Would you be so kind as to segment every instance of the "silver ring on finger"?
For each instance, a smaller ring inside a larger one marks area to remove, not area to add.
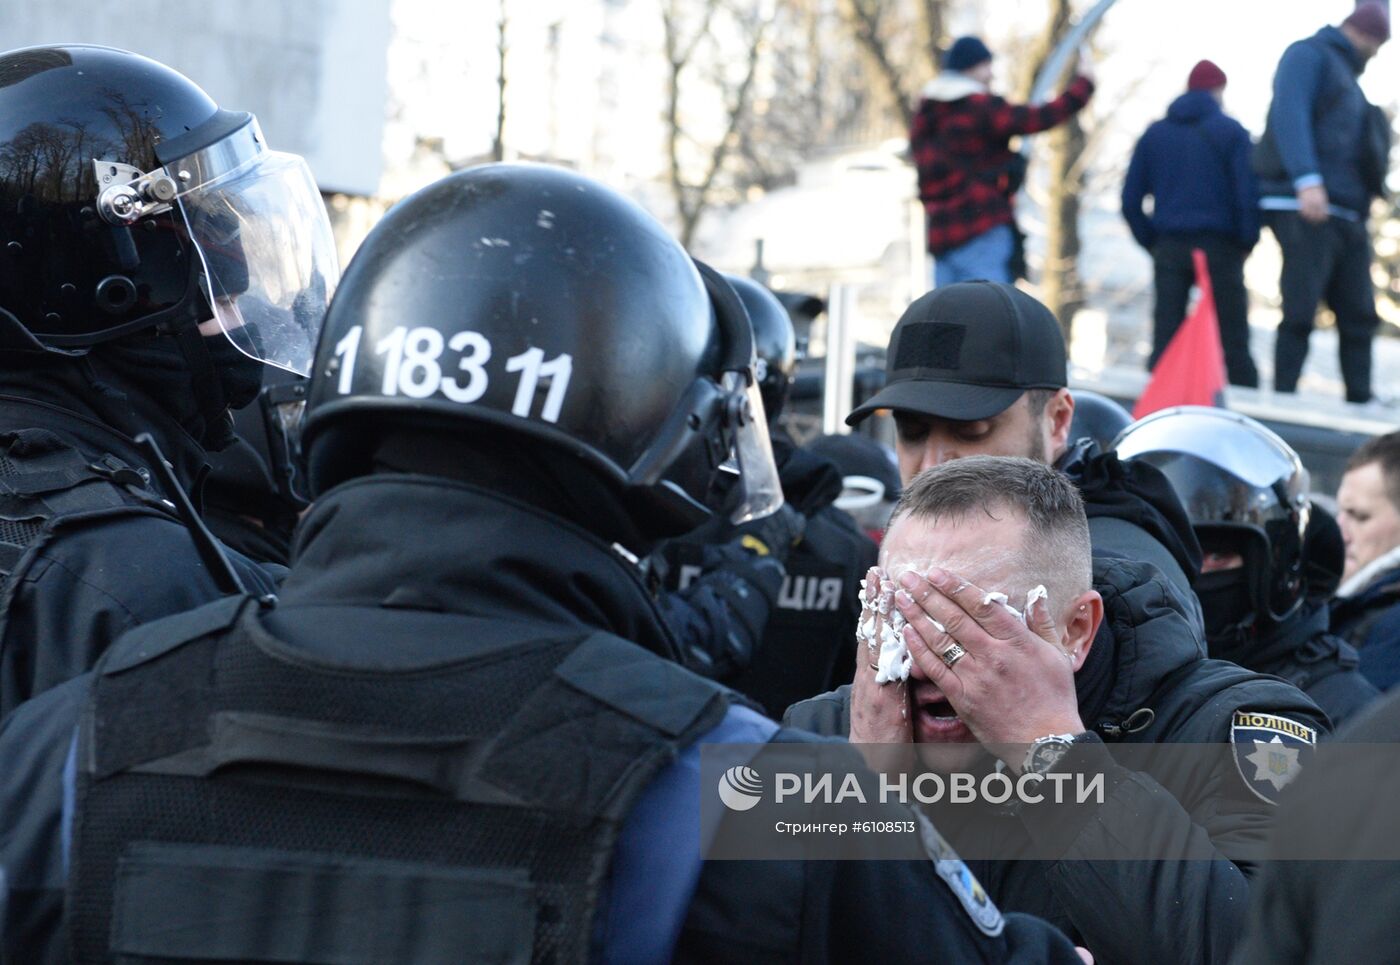
[[[959,644],[955,642],[939,654],[940,658],[948,668],[952,668],[957,661],[966,655],[967,651]]]

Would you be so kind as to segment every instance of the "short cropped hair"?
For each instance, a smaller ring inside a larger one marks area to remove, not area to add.
[[[934,521],[959,521],[975,513],[1011,510],[1025,518],[1028,525],[1021,556],[1029,579],[1046,585],[1051,594],[1052,608],[1062,605],[1092,587],[1092,553],[1088,524],[1082,497],[1068,477],[1043,463],[1020,457],[978,455],[952,460],[923,471],[905,488],[893,512],[890,525],[905,516]]]
[[[1345,467],[1345,472],[1350,472],[1373,463],[1379,464],[1386,496],[1395,508],[1400,512],[1400,430],[1370,439],[1359,447],[1349,459]]]
[[[1027,401],[1027,406],[1032,416],[1037,419],[1042,418],[1049,401],[1054,398],[1059,390],[1054,388],[1034,388],[1026,390],[1025,394]]]

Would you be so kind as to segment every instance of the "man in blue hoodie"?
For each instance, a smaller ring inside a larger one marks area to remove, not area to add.
[[[1257,387],[1258,375],[1248,347],[1248,299],[1243,276],[1244,261],[1259,238],[1257,183],[1251,168],[1251,141],[1246,129],[1222,111],[1222,99],[1227,77],[1212,61],[1202,60],[1190,72],[1187,92],[1172,102],[1165,119],[1152,123],[1135,148],[1122,191],[1122,210],[1136,240],[1153,255],[1155,284],[1153,349],[1148,364],[1153,369],[1184,319],[1194,276],[1192,250],[1202,249],[1207,257],[1230,383]],[[1153,196],[1153,214],[1144,213],[1145,196]]]
[[[1368,402],[1371,397],[1371,340],[1378,324],[1370,271],[1373,247],[1365,224],[1372,197],[1382,191],[1387,164],[1388,139],[1375,146],[1371,110],[1356,79],[1390,36],[1389,14],[1384,3],[1370,2],[1361,5],[1338,27],[1329,26],[1287,48],[1277,69],[1266,131],[1255,153],[1254,166],[1261,183],[1261,208],[1284,253],[1280,284],[1284,310],[1275,345],[1275,390],[1293,393],[1307,353],[1317,304],[1324,297],[1336,316],[1340,362],[1348,402]]]

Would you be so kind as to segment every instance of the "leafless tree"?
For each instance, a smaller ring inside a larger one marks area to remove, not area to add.
[[[868,59],[906,129],[912,120],[915,108],[914,95],[921,85],[937,71],[946,39],[946,21],[952,0],[840,0],[841,13],[852,37]]]
[[[704,213],[714,202],[728,162],[735,153],[752,105],[752,94],[762,58],[770,16],[763,2],[732,0],[665,0],[662,6],[667,80],[665,117],[669,183],[676,206],[680,241],[689,247]],[[703,99],[718,107],[718,119],[709,136],[686,116],[683,102]],[[732,49],[736,40],[742,55],[735,66],[721,48]],[[719,31],[724,39],[718,41],[713,32]]]
[[[950,0],[920,0],[920,7],[922,15],[923,37],[929,66],[935,74],[939,69],[948,38],[947,31],[947,23],[950,4]]]
[[[508,21],[507,0],[499,0],[497,23],[497,111],[495,129],[492,147],[492,158],[498,162],[505,160],[505,144],[504,137],[506,117],[507,67],[508,44],[507,39]]]
[[[1086,174],[1084,163],[1088,141],[1085,116],[1082,112],[1041,137],[1035,154],[1045,168],[1046,193],[1043,200],[1046,220],[1045,260],[1040,281],[1042,298],[1059,319],[1068,342],[1071,335],[1074,317],[1085,304],[1084,291],[1078,269],[1078,259],[1081,248],[1079,221]],[[1028,99],[1034,81],[1051,53],[1073,26],[1073,0],[1050,0],[1047,21],[1023,62],[1026,68],[1019,80],[1018,96]]]

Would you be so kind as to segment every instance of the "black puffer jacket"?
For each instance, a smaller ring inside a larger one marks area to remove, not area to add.
[[[1279,859],[1267,864],[1253,890],[1249,923],[1237,952],[1235,965],[1324,965],[1328,963],[1394,960],[1395,923],[1400,917],[1400,862],[1394,860],[1396,842],[1400,840],[1400,815],[1391,804],[1400,793],[1400,770],[1393,766],[1396,745],[1400,743],[1400,693],[1385,696],[1336,735],[1336,744],[1383,745],[1333,752],[1290,788],[1281,808],[1271,855]],[[1322,860],[1300,860],[1299,840],[1308,843],[1305,853]]]
[[[1275,811],[1236,767],[1231,754],[1178,754],[1160,757],[1156,773],[1132,771],[1113,760],[1113,748],[1131,744],[1174,743],[1229,745],[1238,711],[1257,711],[1301,724],[1321,735],[1328,731],[1327,717],[1299,691],[1279,680],[1206,658],[1204,644],[1193,630],[1173,587],[1150,565],[1096,557],[1093,580],[1105,603],[1105,623],[1079,676],[1082,718],[1093,733],[1065,758],[1070,770],[1106,774],[1107,798],[1075,827],[1041,824],[1030,810],[996,821],[999,854],[1024,842],[1024,852],[1055,853],[1057,860],[967,862],[999,906],[1044,917],[1091,951],[1099,963],[1159,963],[1167,948],[1174,963],[1227,961],[1243,919],[1249,876],[1260,857]],[[790,708],[783,723],[833,737],[849,733],[849,686]],[[1102,855],[1119,835],[1140,840],[1150,834],[1154,854],[1215,855],[1213,860],[1152,862],[1084,860],[1084,854]],[[1106,656],[1110,666],[1094,663]]]
[[[1056,462],[1054,467],[1069,476],[1080,490],[1088,516],[1094,555],[1151,563],[1169,579],[1188,608],[1198,629],[1203,627],[1193,589],[1202,561],[1202,553],[1190,519],[1165,476],[1157,468],[1139,461],[1123,463],[1114,452],[1103,452],[1095,441],[1087,437],[1074,443]]]

